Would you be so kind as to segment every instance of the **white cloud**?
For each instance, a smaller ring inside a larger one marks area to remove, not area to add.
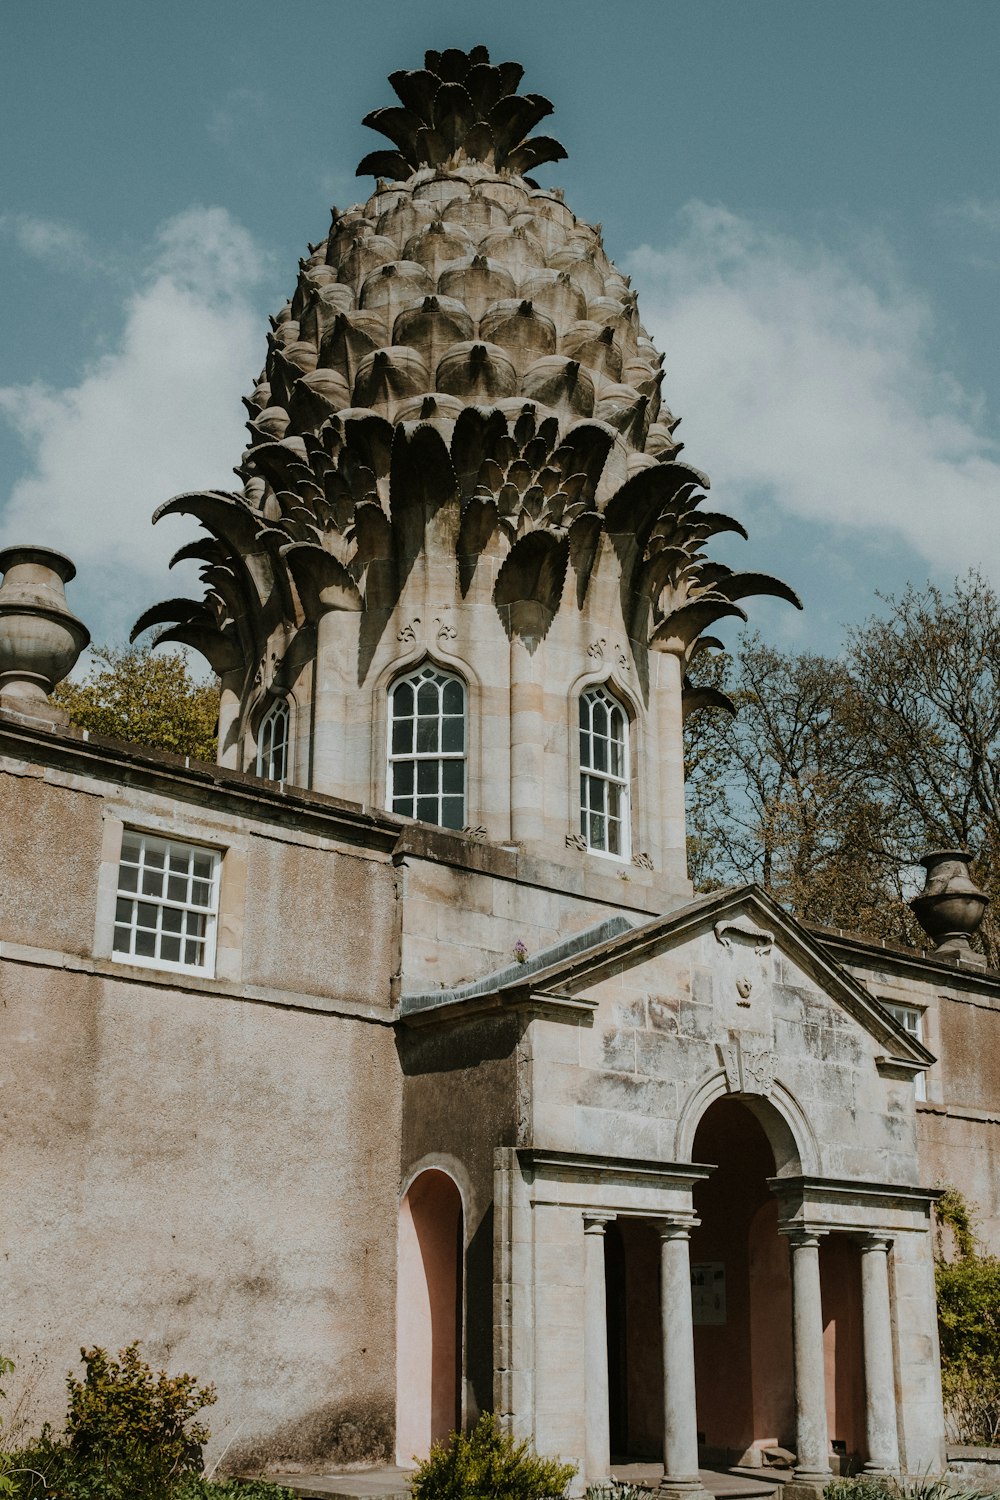
[[[977,566],[1000,585],[1000,445],[980,428],[977,405],[933,359],[933,322],[927,303],[904,283],[887,252],[880,258],[866,241],[855,262],[824,248],[770,232],[721,209],[695,202],[683,209],[679,239],[667,249],[641,248],[629,258],[629,269],[639,275],[643,319],[667,357],[666,399],[684,419],[685,456],[710,470],[719,507],[739,512],[761,498],[797,519],[848,528],[865,541],[905,542],[926,560],[930,572],[947,577]]]
[[[191,590],[192,578],[167,574],[168,557],[197,529],[191,520],[170,519],[153,528],[149,521],[156,506],[184,489],[238,486],[232,471],[246,440],[241,396],[250,386],[263,358],[265,324],[251,297],[264,271],[263,258],[248,233],[223,210],[195,208],[170,219],[158,232],[147,274],[124,303],[121,333],[76,384],[61,389],[38,384],[0,388],[0,412],[14,425],[30,454],[30,472],[16,481],[0,514],[0,545],[29,540],[57,547],[75,559],[79,576],[72,588],[72,603],[97,638],[123,637],[141,608],[159,598]]]
[[[969,224],[993,233],[1000,233],[1000,199],[985,200],[971,197],[964,200],[948,211],[949,220],[953,222],[955,218],[963,220]]]
[[[88,268],[95,264],[93,253],[83,233],[72,225],[23,213],[0,214],[0,232],[11,238],[22,252],[34,259],[65,262],[70,257],[77,266],[83,265]]]

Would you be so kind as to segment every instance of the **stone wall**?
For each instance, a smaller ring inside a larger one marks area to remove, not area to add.
[[[5,1040],[0,1053],[4,1123],[5,1269],[0,1296],[5,1352],[19,1364],[15,1381],[34,1382],[32,1419],[62,1425],[66,1370],[78,1367],[81,1344],[118,1349],[138,1338],[153,1366],[191,1372],[218,1387],[211,1453],[235,1439],[227,1461],[382,1457],[392,1452],[395,1385],[395,1250],[398,1162],[401,1086],[390,1007],[398,912],[391,849],[397,831],[318,799],[309,802],[178,761],[61,738],[4,735],[0,788],[0,988]],[[164,972],[118,961],[111,954],[114,888],[123,825],[206,843],[223,851],[218,965],[215,977]]]

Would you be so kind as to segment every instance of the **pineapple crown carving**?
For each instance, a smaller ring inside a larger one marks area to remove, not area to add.
[[[132,635],[157,625],[157,641],[181,642],[201,651],[241,698],[239,731],[268,689],[288,690],[315,653],[318,622],[333,611],[356,615],[357,680],[361,683],[415,563],[425,549],[451,550],[459,595],[489,596],[506,634],[534,651],[563,607],[586,609],[600,575],[602,609],[619,609],[642,688],[648,687],[648,652],[670,651],[684,663],[714,639],[704,633],[722,617],[746,618],[738,601],[761,592],[799,603],[787,584],[709,560],[705,546],[721,531],[746,535],[738,521],[706,508],[707,477],[681,461],[676,420],[662,401],[663,362],[640,321],[635,293],[604,252],[599,229],[578,220],[557,192],[538,189],[511,170],[513,134],[494,133],[494,163],[455,156],[376,189],[366,203],[333,214],[329,231],[301,263],[293,297],[271,321],[266,362],[247,404],[250,442],[236,471],[243,488],[178,495],[155,514],[184,513],[200,522],[204,533],[174,556],[200,562],[204,598],[169,600],[145,612]],[[427,110],[452,83],[477,100],[510,98],[521,72],[513,63],[493,70],[480,49],[429,56],[420,78]],[[710,690],[687,690],[688,708],[722,701]]]
[[[454,49],[426,52],[424,69],[396,72],[388,78],[401,104],[378,109],[367,115],[362,123],[386,136],[397,149],[373,151],[358,165],[357,172],[401,181],[425,166],[453,169],[465,161],[478,161],[497,170],[522,176],[541,163],[563,159],[567,155],[560,143],[549,137],[530,138],[530,131],[554,109],[542,95],[516,93],[524,71],[516,61],[491,65],[488,50],[480,45],[467,53]]]

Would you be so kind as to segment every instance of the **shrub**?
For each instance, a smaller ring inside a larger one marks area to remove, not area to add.
[[[447,1445],[434,1443],[428,1459],[418,1466],[412,1481],[413,1500],[538,1500],[542,1497],[562,1496],[575,1473],[575,1468],[556,1459],[541,1459],[533,1452],[528,1441],[516,1442],[510,1434],[501,1430],[493,1413],[484,1413],[469,1434],[453,1433]]]
[[[68,1375],[69,1407],[65,1431],[72,1451],[81,1457],[116,1463],[124,1458],[141,1466],[156,1464],[167,1476],[201,1469],[202,1447],[210,1435],[207,1427],[193,1420],[198,1412],[216,1401],[215,1387],[200,1387],[191,1375],[168,1376],[164,1370],[155,1375],[148,1364],[139,1357],[137,1342],[120,1352],[117,1363],[101,1347],[80,1350],[87,1371],[83,1381]]]
[[[297,1500],[292,1491],[263,1480],[230,1480],[216,1481],[193,1476],[183,1476],[171,1492],[169,1500]]]
[[[991,1446],[1000,1441],[1000,1258],[976,1254],[973,1219],[959,1193],[949,1188],[936,1206],[937,1219],[953,1228],[958,1256],[952,1261],[937,1258],[935,1267],[943,1394],[950,1435],[953,1441]]]
[[[200,1388],[190,1375],[154,1374],[133,1343],[114,1360],[101,1348],[80,1350],[86,1371],[83,1381],[68,1374],[69,1406],[64,1434],[58,1439],[47,1426],[35,1444],[16,1455],[19,1488],[10,1492],[25,1500],[164,1500],[172,1500],[177,1477],[201,1470],[201,1450],[210,1433],[193,1418],[216,1398],[213,1387]]]
[[[835,1480],[824,1489],[824,1500],[989,1500],[980,1490],[954,1488],[942,1477],[934,1479],[928,1477],[907,1482],[896,1480],[890,1477],[862,1476]]]

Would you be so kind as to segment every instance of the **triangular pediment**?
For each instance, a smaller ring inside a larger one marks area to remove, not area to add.
[[[454,1020],[472,1012],[503,1012],[526,1005],[568,1015],[596,1012],[617,985],[649,992],[651,1006],[670,1005],[670,990],[688,989],[689,1008],[700,1009],[719,1046],[733,1045],[740,1036],[759,1051],[775,1046],[775,1021],[783,1005],[799,1004],[823,1023],[823,1007],[864,1031],[880,1069],[914,1073],[930,1065],[934,1057],[891,1016],[860,981],[831,957],[818,939],[755,885],[746,885],[702,896],[669,913],[634,926],[623,917],[612,917],[521,964],[514,964],[455,989],[403,998],[403,1019],[417,1025]]]
[[[582,1000],[598,995],[612,981],[630,973],[634,984],[639,969],[656,970],[660,959],[697,944],[696,969],[712,972],[719,1021],[731,1020],[733,1032],[765,1030],[760,992],[779,990],[808,989],[856,1023],[874,1042],[885,1065],[920,1070],[934,1060],[932,1055],[886,1011],[868,989],[828,954],[819,941],[757,886],[748,885],[704,896],[675,911],[586,947],[530,975],[530,991],[537,998]]]

